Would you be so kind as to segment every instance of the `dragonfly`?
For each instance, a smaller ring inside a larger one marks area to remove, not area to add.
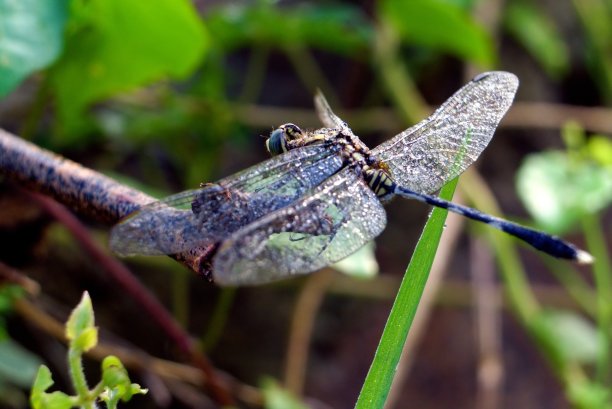
[[[200,188],[182,192],[145,206],[128,216],[111,230],[110,248],[120,256],[143,255],[172,255],[207,247],[215,249],[212,258],[212,274],[215,282],[222,285],[255,285],[316,271],[345,258],[379,235],[385,228],[387,221],[383,204],[398,196],[446,209],[505,232],[552,256],[587,264],[594,260],[590,254],[559,238],[434,196],[444,184],[461,174],[474,162],[489,143],[499,123],[511,105],[520,81],[513,73],[497,71],[480,74],[456,92],[429,117],[370,150],[332,110],[320,91],[315,96],[315,108],[324,127],[314,130],[303,130],[293,123],[284,124],[272,131],[266,143],[271,159],[213,183],[202,184]]]

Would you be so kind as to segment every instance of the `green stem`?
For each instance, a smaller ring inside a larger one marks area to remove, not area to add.
[[[319,67],[317,63],[308,50],[298,44],[286,47],[285,46],[284,51],[294,68],[296,73],[305,86],[312,92],[319,87],[325,95],[331,106],[340,106],[339,100],[332,86],[327,79]]]
[[[94,409],[96,406],[91,396],[83,370],[82,363],[82,351],[79,349],[74,347],[72,341],[69,346],[68,355],[69,373],[79,401],[79,404],[86,409]]]
[[[428,115],[430,111],[426,103],[418,91],[413,81],[407,74],[406,68],[399,59],[397,55],[398,40],[396,35],[388,25],[383,24],[377,29],[376,37],[375,58],[377,71],[387,91],[401,115],[410,124],[416,123]]]
[[[220,297],[211,316],[210,322],[207,327],[206,333],[202,337],[200,344],[200,350],[204,351],[208,351],[212,350],[219,340],[222,334],[229,316],[230,309],[233,303],[236,293],[236,288],[223,288],[220,293]]]
[[[98,397],[103,393],[106,386],[104,382],[102,381],[100,381],[91,391],[89,396]]]
[[[550,271],[564,288],[574,301],[585,313],[594,318],[597,316],[597,300],[594,299],[594,291],[590,285],[578,272],[573,266],[568,263],[560,263],[547,256],[541,258]]]
[[[612,271],[609,257],[607,253],[605,238],[601,226],[601,222],[595,214],[585,216],[583,220],[583,228],[588,248],[595,258],[595,262],[593,268],[597,298],[597,319],[599,351],[599,356],[597,360],[596,379],[601,383],[605,382],[607,377],[610,363],[610,329],[612,325],[612,310],[610,302],[612,299],[612,284],[611,277]]]
[[[249,103],[255,101],[260,92],[266,73],[267,64],[270,51],[267,46],[259,45],[255,45],[252,49],[247,69],[246,78],[240,95],[238,101],[242,103]]]

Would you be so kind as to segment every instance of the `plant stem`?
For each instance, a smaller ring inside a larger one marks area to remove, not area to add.
[[[604,383],[608,375],[610,360],[610,330],[612,323],[612,309],[610,303],[612,299],[612,282],[610,278],[612,271],[606,248],[604,235],[601,227],[601,222],[596,215],[586,215],[583,221],[583,228],[588,246],[589,250],[594,256],[596,261],[593,265],[593,269],[596,289],[597,303],[597,318],[599,355],[597,360],[596,377],[597,381]]]
[[[69,346],[68,355],[69,373],[79,401],[79,404],[88,409],[92,409],[96,407],[95,403],[91,401],[91,396],[83,370],[82,365],[82,351],[74,346],[72,340]]]
[[[444,226],[447,213],[445,209],[434,208],[420,238],[404,276],[386,324],[373,360],[355,407],[359,409],[382,408],[385,404],[408,333],[412,323],[432,265]],[[456,186],[457,178],[445,185],[439,196],[449,201],[452,196]]]

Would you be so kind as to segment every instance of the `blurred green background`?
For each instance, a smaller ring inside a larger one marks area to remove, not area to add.
[[[497,212],[498,205],[508,217],[571,239],[596,256],[594,268],[580,268],[539,255],[471,223],[438,254],[442,262],[430,296],[422,301],[423,316],[399,371],[405,375],[392,392],[389,407],[460,408],[532,407],[537,408],[612,408],[611,382],[612,288],[609,252],[612,229],[612,107],[612,2],[608,0],[418,0],[344,1],[30,0],[0,0],[0,128],[159,197],[223,177],[267,158],[263,141],[273,128],[289,121],[304,127],[318,127],[311,98],[316,87],[370,148],[422,119],[476,73],[497,69],[513,72],[522,80],[515,103],[477,167],[458,183],[462,200],[484,211]],[[381,273],[364,281],[328,270],[306,278],[258,288],[219,290],[170,260],[155,258],[130,259],[130,266],[201,343],[216,367],[244,386],[234,396],[244,407],[301,407],[298,401],[317,407],[353,407],[395,292],[429,209],[399,199],[389,206],[389,225],[376,244],[375,254]],[[23,271],[42,288],[30,302],[62,320],[85,288],[90,292],[102,336],[156,356],[176,360],[173,347],[144,314],[80,249],[73,237],[5,182],[0,187],[0,261]],[[31,378],[14,367],[27,368],[42,360],[52,368],[58,389],[69,390],[63,346],[12,305],[14,290],[4,286],[0,312],[0,405],[24,408]],[[138,407],[215,407],[205,392],[182,378],[167,383],[150,368],[127,369],[143,386],[159,390],[129,403]],[[97,241],[104,244],[108,228],[87,219]],[[371,252],[341,269],[351,271],[375,261]]]

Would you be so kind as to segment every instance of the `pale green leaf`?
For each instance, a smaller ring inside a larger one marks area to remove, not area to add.
[[[66,324],[66,335],[69,340],[74,340],[87,330],[93,328],[94,324],[94,314],[91,300],[88,293],[84,292],[80,302],[73,310]]]
[[[375,245],[373,241],[363,246],[362,248],[348,257],[332,265],[333,268],[346,274],[356,278],[371,278],[377,275],[379,271],[379,267],[375,257]]]
[[[155,81],[167,78],[182,79],[190,75],[202,59],[208,44],[208,39],[202,22],[189,0],[156,0],[154,5],[137,0],[93,0],[85,2],[77,2],[72,13],[76,16],[67,36],[66,49],[64,55],[51,72],[51,82],[57,96],[57,109],[64,126],[71,129],[79,126],[83,109],[92,103]]]

